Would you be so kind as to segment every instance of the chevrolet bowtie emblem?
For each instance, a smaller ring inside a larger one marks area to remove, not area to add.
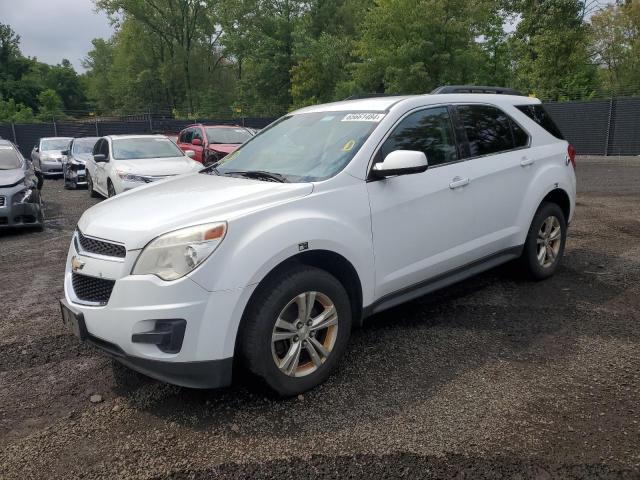
[[[71,261],[71,267],[73,272],[77,271],[82,270],[85,265],[85,263],[74,256]]]

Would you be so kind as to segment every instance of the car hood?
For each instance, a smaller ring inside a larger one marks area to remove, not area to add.
[[[45,156],[55,158],[61,158],[62,156],[61,150],[42,150],[40,153],[41,156]]]
[[[180,157],[158,158],[127,160],[114,160],[114,168],[119,171],[139,175],[176,175],[193,172],[202,168],[201,164],[185,156]]]
[[[227,154],[232,152],[238,149],[240,145],[241,144],[208,144],[208,149],[225,153]]]
[[[16,184],[17,183],[24,178],[25,174],[24,170],[20,168],[8,170],[0,170],[0,188]]]
[[[313,191],[312,183],[279,183],[232,177],[195,173],[146,185],[104,201],[88,209],[80,219],[78,226],[82,232],[88,235],[124,243],[128,249],[136,249],[144,247],[149,241],[161,234],[183,227],[210,222],[228,220],[254,210],[307,195]]]
[[[75,160],[87,163],[86,162],[91,156],[91,154],[89,153],[73,153],[72,156]]]

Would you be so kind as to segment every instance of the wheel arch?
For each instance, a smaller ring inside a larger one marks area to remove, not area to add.
[[[361,279],[352,263],[340,254],[330,250],[318,249],[301,252],[282,261],[270,270],[260,281],[247,301],[238,329],[239,333],[245,320],[245,314],[248,307],[261,289],[265,285],[274,277],[280,275],[285,271],[295,265],[306,265],[315,267],[326,271],[335,277],[343,285],[350,299],[352,315],[352,326],[361,326],[363,317],[363,296]],[[238,343],[241,335],[237,334],[234,351],[237,352]]]
[[[568,222],[570,218],[571,210],[571,203],[569,195],[564,189],[557,187],[547,193],[541,201],[538,207],[544,202],[548,202],[557,204],[562,210],[565,217],[565,221]]]

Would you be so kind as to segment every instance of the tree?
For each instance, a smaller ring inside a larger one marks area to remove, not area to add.
[[[211,0],[95,0],[96,6],[112,15],[120,14],[143,25],[156,37],[161,44],[158,48],[166,52],[173,62],[181,65],[187,108],[192,112],[194,108],[192,81],[191,75],[192,53],[198,41],[210,34],[214,24],[208,17],[212,9]]]
[[[47,89],[38,94],[38,98],[39,112],[38,117],[42,120],[49,120],[53,118],[59,118],[64,116],[62,100],[55,90]]]
[[[521,90],[534,93],[544,99],[557,100],[575,98],[587,98],[593,95],[597,89],[597,67],[591,58],[588,46],[588,27],[585,21],[586,5],[582,0],[524,0],[521,9],[522,20],[518,25],[511,45],[516,53],[515,66],[516,84]]]
[[[355,88],[365,92],[416,93],[427,93],[436,86],[449,83],[464,83],[472,80],[476,74],[481,56],[480,48],[475,39],[480,32],[478,11],[486,7],[482,1],[472,3],[465,0],[377,0],[375,6],[366,14],[362,26],[362,35],[356,46],[356,51],[361,60],[355,66],[354,74]]]
[[[610,5],[593,15],[591,19],[591,28],[592,48],[597,60],[603,68],[601,72],[603,79],[604,88],[611,93],[631,95],[640,93],[640,3],[630,1],[623,4]]]

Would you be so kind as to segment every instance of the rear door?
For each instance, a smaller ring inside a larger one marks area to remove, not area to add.
[[[530,139],[528,132],[504,111],[496,106],[483,104],[456,105],[456,114],[458,125],[466,138],[465,154],[467,160],[470,183],[469,193],[473,195],[473,230],[475,237],[472,245],[475,257],[482,258],[517,245],[522,237],[518,217],[529,183],[534,179],[536,164],[529,147]]]

